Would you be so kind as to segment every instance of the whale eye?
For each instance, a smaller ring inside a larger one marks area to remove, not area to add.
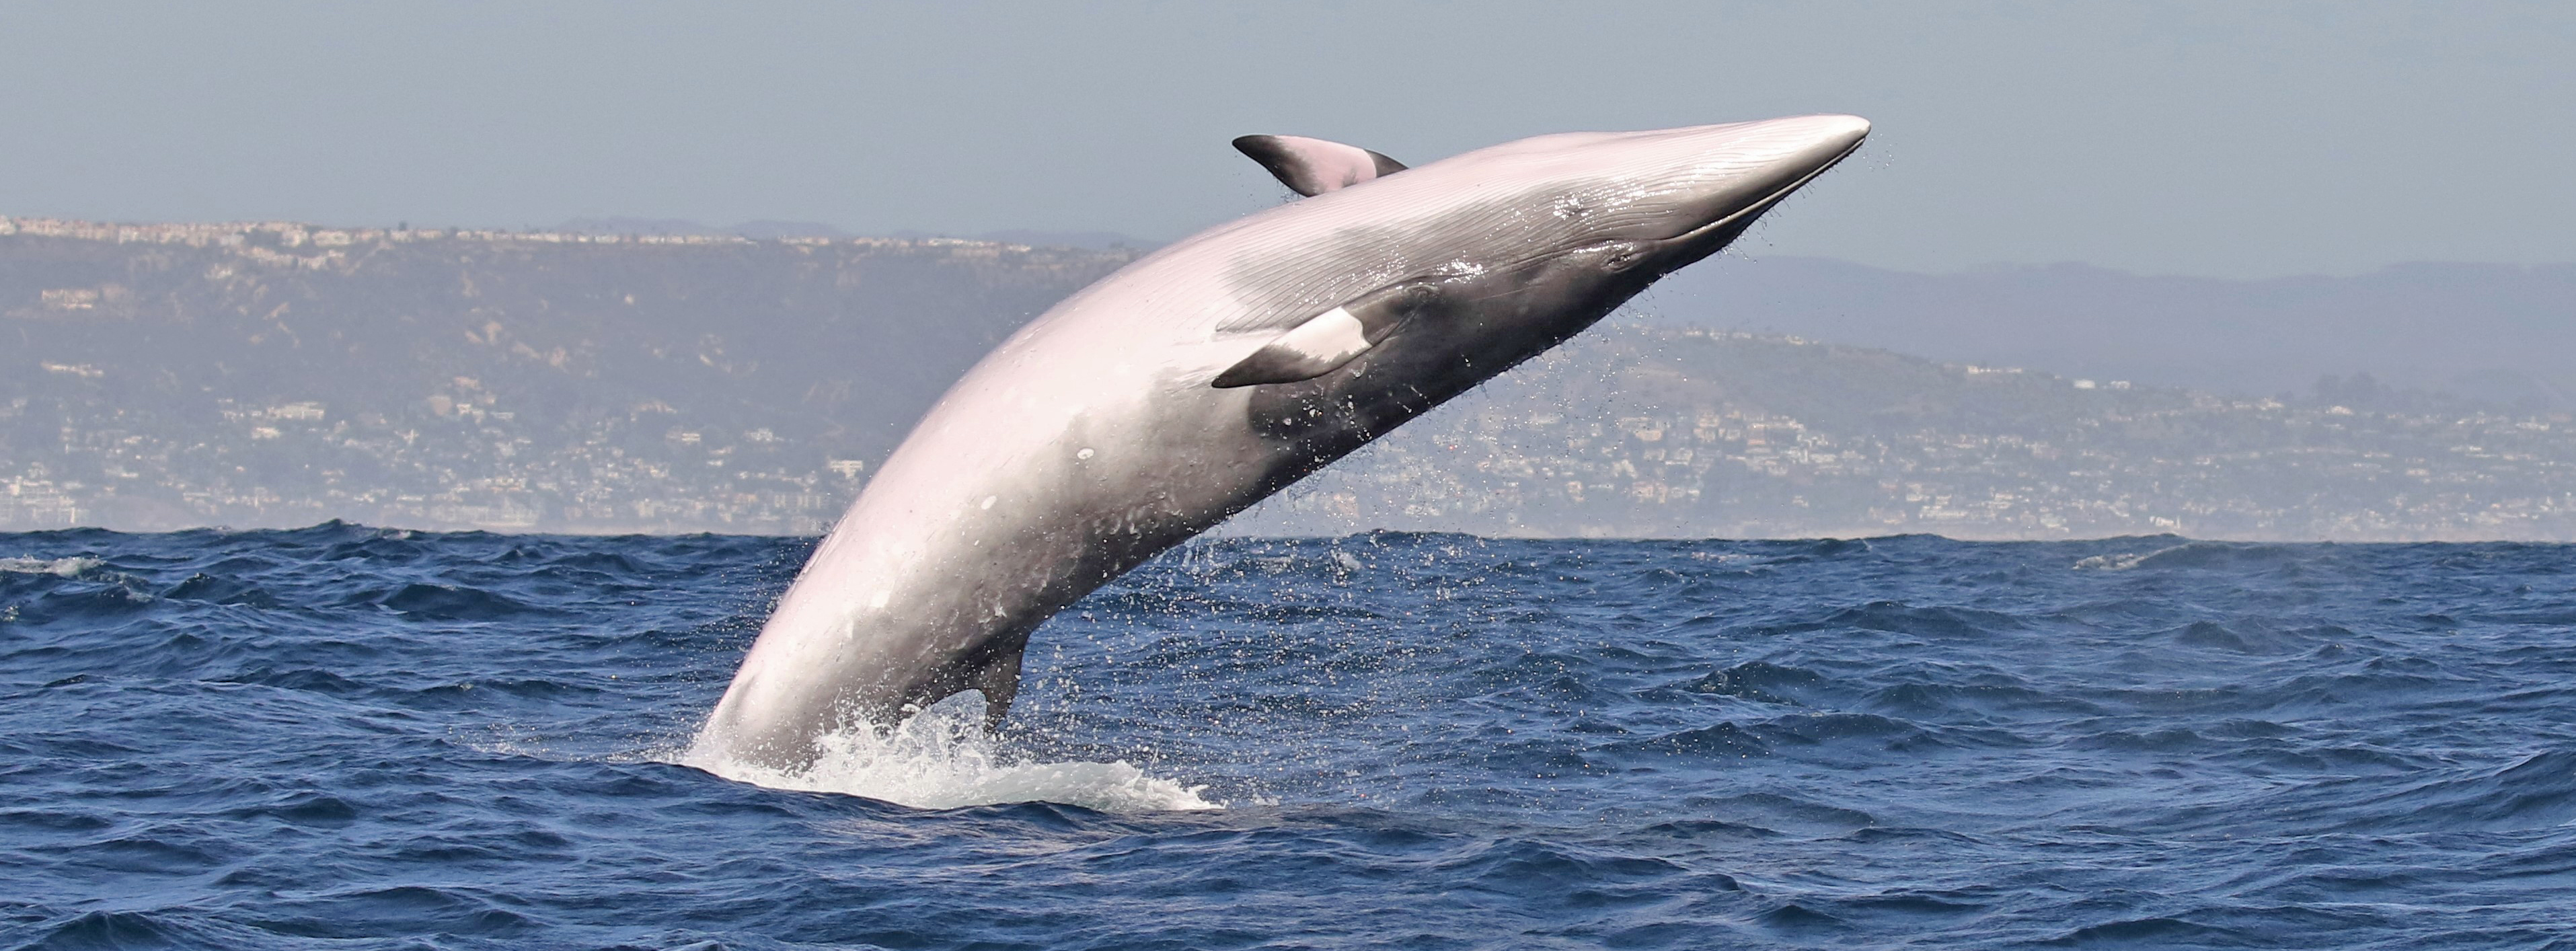
[[[1439,288],[1432,283],[1416,282],[1394,289],[1392,293],[1392,305],[1408,309],[1427,306],[1436,302],[1440,293]],[[1481,266],[1468,265],[1474,270],[1470,273],[1481,273]]]
[[[1617,242],[1603,246],[1599,266],[1607,273],[1620,273],[1632,268],[1645,258],[1645,248],[1634,242]]]

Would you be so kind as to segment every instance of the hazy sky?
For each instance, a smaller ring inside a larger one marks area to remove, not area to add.
[[[2145,272],[2238,276],[2354,272],[2405,260],[2576,261],[2576,3],[2001,4],[1379,3],[691,4],[0,3],[0,213],[119,220],[297,219],[336,224],[528,226],[587,216],[811,220],[859,232],[1096,229],[1169,239],[1274,202],[1281,191],[1225,143],[1243,132],[1297,133],[1351,141],[1415,163],[1530,133],[1684,125],[1823,111],[1860,113],[1877,123],[1870,147],[1781,210],[1742,246],[1751,254],[1822,255],[1922,271],[2000,262],[2079,261]]]

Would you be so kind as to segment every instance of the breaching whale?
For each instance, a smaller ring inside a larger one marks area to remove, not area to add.
[[[1368,149],[1294,136],[1247,136],[1234,143],[1304,198],[1216,227],[1145,256],[1044,312],[969,370],[918,423],[818,548],[770,618],[697,738],[692,760],[794,769],[814,760],[819,736],[856,722],[886,725],[952,694],[978,689],[997,723],[1015,698],[1024,646],[1039,623],[1092,590],[1450,398],[1576,334],[1667,273],[1718,252],[1784,197],[1857,149],[1870,127],[1856,116],[1824,115],[1638,132],[1559,134],[1523,139],[1412,168]]]

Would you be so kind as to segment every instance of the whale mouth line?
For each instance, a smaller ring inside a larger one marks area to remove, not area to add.
[[[1792,181],[1726,215],[1667,237],[1620,239],[1534,252],[1482,269],[1486,274],[1509,273],[1576,253],[1622,244],[1639,245],[1664,249],[1687,246],[1732,226],[1749,223],[1748,219],[1766,211],[1857,152],[1867,141],[1865,136]],[[1414,281],[1438,281],[1442,275],[1423,273],[1406,279]],[[1695,255],[1691,260],[1674,265],[1676,269],[1698,259]]]
[[[1749,218],[1764,212],[1855,153],[1867,142],[1864,137],[1853,142],[1831,158],[1767,195],[1717,219],[1655,243],[1667,245],[1685,245],[1739,223],[1749,223]]]

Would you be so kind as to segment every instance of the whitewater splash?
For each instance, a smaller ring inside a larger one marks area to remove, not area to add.
[[[65,578],[71,578],[103,565],[103,560],[86,557],[70,557],[55,559],[47,559],[31,557],[0,558],[0,572],[32,574],[48,574]]]
[[[2266,543],[2191,540],[2141,553],[2105,553],[2082,558],[2073,564],[2075,570],[2124,571],[2145,568],[2245,569],[2278,563],[2292,552],[2280,544]]]
[[[775,789],[857,795],[927,810],[1021,802],[1051,802],[1116,813],[1223,809],[1225,804],[1200,797],[1204,788],[1152,776],[1128,762],[1024,761],[1014,758],[984,728],[984,705],[980,693],[970,691],[950,697],[889,730],[864,723],[849,725],[819,740],[822,756],[806,769],[785,770],[719,758],[691,748],[675,762],[738,781]]]

